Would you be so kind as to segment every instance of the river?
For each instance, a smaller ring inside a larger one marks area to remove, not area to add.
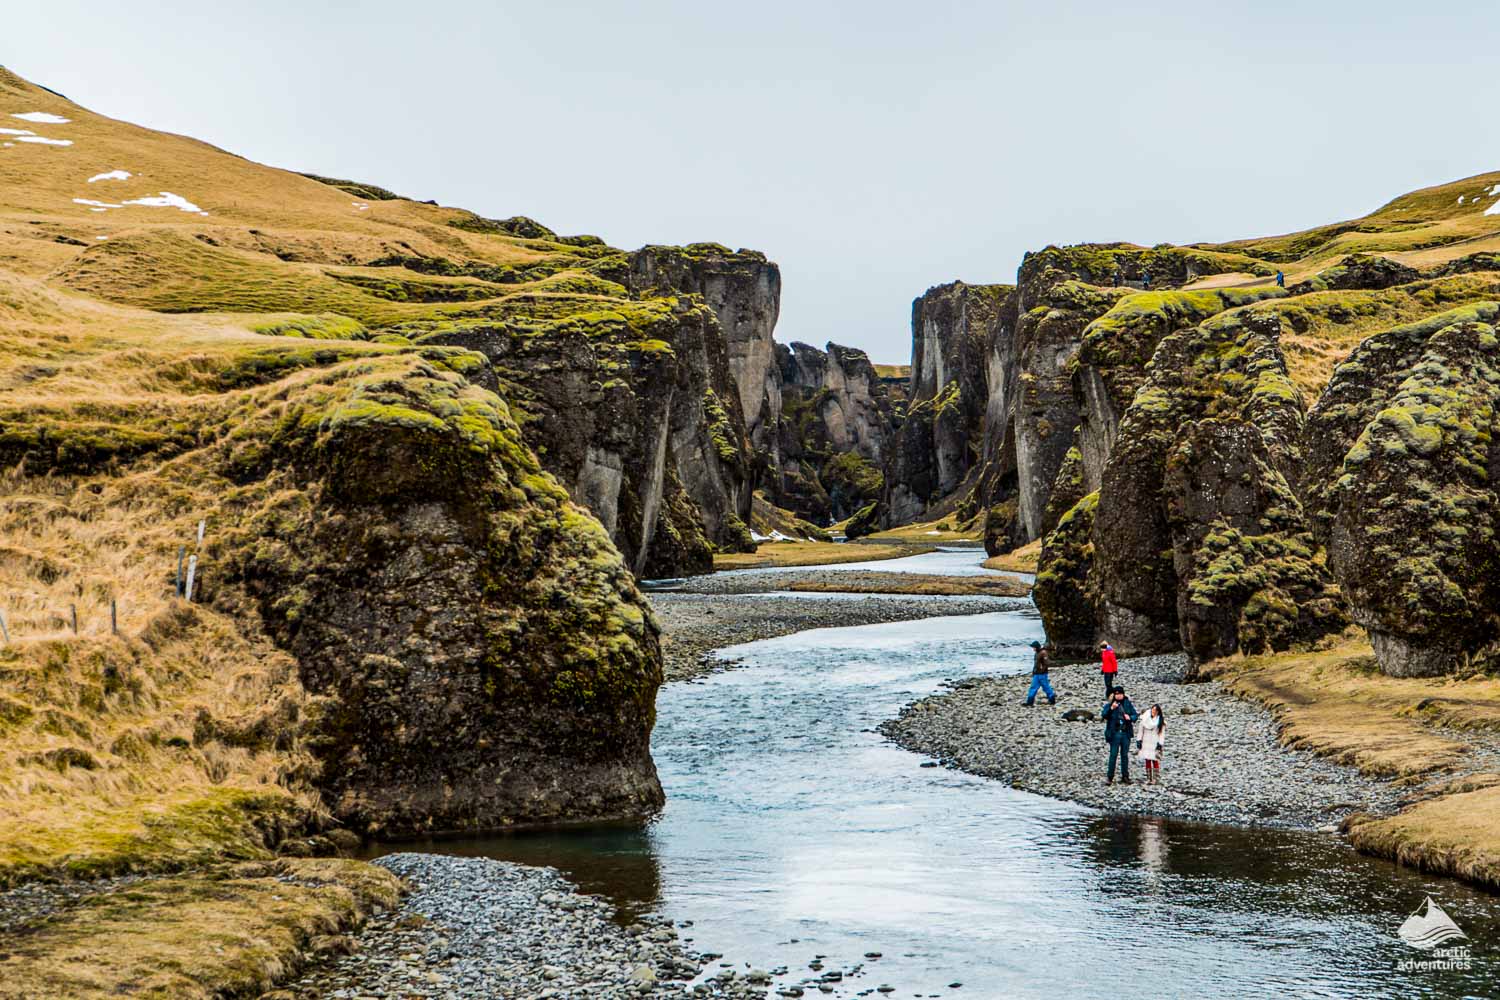
[[[1030,641],[1043,633],[1032,610],[805,632],[730,648],[742,668],[662,689],[653,746],[669,805],[647,828],[559,832],[445,843],[436,849],[555,866],[620,907],[624,918],[648,910],[693,923],[682,931],[698,947],[767,969],[786,966],[779,988],[801,983],[810,996],[856,996],[888,984],[893,996],[1046,997],[1491,997],[1500,987],[1491,955],[1500,937],[1500,897],[1360,856],[1330,834],[1243,830],[1108,816],[923,763],[872,731],[876,724],[948,679],[1028,668]],[[1469,935],[1475,960],[1470,971],[1407,971],[1401,963],[1425,957],[1396,938],[1395,929],[1430,893]],[[846,973],[823,994],[803,980],[822,974],[807,967],[821,954],[823,969]]]

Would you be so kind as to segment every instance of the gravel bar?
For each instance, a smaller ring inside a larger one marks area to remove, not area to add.
[[[711,574],[687,578],[664,589],[648,588],[647,593],[690,593],[732,595],[747,595],[789,590],[798,585],[831,585],[833,589],[827,592],[844,592],[854,594],[877,592],[899,592],[900,587],[910,587],[920,582],[939,583],[946,581],[958,587],[980,580],[1000,580],[1008,577],[1029,582],[1022,574],[1001,573],[967,576],[951,576],[939,573],[920,573],[811,567],[789,567],[774,571],[759,572],[743,571]]]
[[[812,595],[805,597],[752,594],[733,596],[656,590],[647,594],[662,629],[667,681],[687,680],[724,669],[734,663],[712,655],[714,650],[750,641],[781,636],[813,628],[864,625],[954,615],[980,614],[1029,607],[1029,601],[983,597],[937,597]]]
[[[450,1000],[564,1000],[617,1000],[639,997],[765,998],[772,974],[719,962],[721,955],[694,952],[666,919],[647,917],[627,927],[616,923],[611,905],[580,893],[556,871],[481,858],[406,853],[385,856],[375,861],[407,881],[414,890],[395,911],[374,916],[355,938],[355,950],[268,996],[265,1000],[387,1000],[423,998]]]
[[[902,747],[936,758],[942,765],[1007,782],[1017,788],[1118,813],[1161,816],[1211,823],[1333,831],[1343,817],[1358,810],[1382,815],[1394,811],[1400,792],[1392,784],[1363,776],[1354,769],[1277,744],[1275,722],[1267,709],[1227,693],[1217,682],[1180,683],[1186,657],[1171,654],[1121,661],[1119,681],[1140,713],[1159,703],[1168,719],[1160,786],[1144,785],[1144,769],[1132,758],[1132,785],[1105,784],[1108,753],[1101,721],[1066,721],[1064,713],[1079,709],[1097,716],[1105,699],[1097,664],[1053,666],[1050,677],[1059,699],[1052,707],[1039,694],[1035,708],[1023,707],[1030,675],[967,679],[951,685],[952,690],[917,701],[880,726],[880,732]]]

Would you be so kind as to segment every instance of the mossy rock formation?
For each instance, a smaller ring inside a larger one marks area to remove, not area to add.
[[[236,573],[280,643],[297,656],[305,688],[323,701],[309,723],[326,799],[337,818],[363,832],[385,836],[495,828],[581,818],[616,818],[646,815],[663,802],[647,746],[661,670],[656,626],[607,535],[535,461],[501,400],[444,367],[398,356],[374,366],[343,366],[282,404],[262,396],[244,417],[242,435],[263,435],[283,461],[266,467],[233,540]]]
[[[1324,600],[1330,582],[1300,505],[1285,481],[1299,464],[1303,411],[1279,348],[1280,316],[1239,308],[1164,338],[1154,355],[1147,378],[1121,421],[1119,436],[1104,471],[1094,535],[1100,633],[1125,651],[1166,651],[1181,646],[1200,659],[1247,649],[1280,648],[1346,627],[1335,600]],[[1306,601],[1310,617],[1287,611],[1287,600]]]
[[[1056,527],[1043,540],[1032,597],[1041,615],[1049,642],[1061,655],[1080,658],[1089,657],[1096,645],[1095,621],[1097,613],[1091,578],[1095,557],[1093,534],[1099,494],[1094,492],[1083,497],[1061,516]]]
[[[1438,321],[1373,337],[1334,376],[1342,396],[1355,384],[1364,389],[1365,410],[1378,408],[1344,457],[1327,499],[1330,562],[1346,590],[1356,620],[1369,631],[1382,671],[1399,676],[1424,676],[1477,667],[1492,669],[1500,660],[1500,506],[1495,485],[1500,474],[1500,343],[1492,324],[1460,319],[1424,335]],[[1476,315],[1494,316],[1494,305],[1471,310]],[[1320,422],[1336,422],[1331,406]]]

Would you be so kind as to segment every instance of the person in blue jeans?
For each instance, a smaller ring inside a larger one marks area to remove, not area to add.
[[[1138,714],[1130,701],[1126,698],[1123,686],[1116,686],[1101,711],[1106,724],[1105,737],[1110,747],[1107,784],[1113,785],[1117,758],[1120,765],[1122,784],[1129,784],[1129,762],[1134,723],[1138,718]]]
[[[1048,677],[1049,659],[1048,649],[1036,640],[1030,644],[1034,651],[1034,661],[1031,685],[1023,705],[1029,707],[1034,706],[1034,700],[1039,689],[1045,693],[1049,704],[1055,704],[1056,698]]]

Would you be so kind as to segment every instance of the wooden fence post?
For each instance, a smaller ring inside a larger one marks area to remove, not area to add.
[[[117,600],[112,596],[110,606],[111,633],[118,636],[117,607]]]
[[[198,524],[197,533],[197,540],[196,547],[201,549],[203,543],[205,527],[205,520],[200,520]]]
[[[70,604],[70,614],[72,631],[74,635],[78,635],[78,624],[76,604]]]
[[[6,619],[3,611],[0,611],[0,635],[3,635],[4,642],[8,644],[10,640]]]
[[[191,602],[193,598],[193,591],[196,569],[198,558],[195,553],[189,557],[187,577],[184,596],[187,601]]]
[[[175,588],[175,595],[180,598],[183,596],[184,590],[183,585],[184,581],[183,576],[183,570],[185,555],[185,546],[179,546],[179,555],[177,564],[177,568]]]

